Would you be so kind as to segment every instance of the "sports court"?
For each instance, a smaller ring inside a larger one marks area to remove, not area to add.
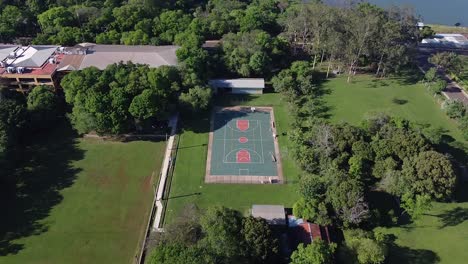
[[[211,123],[205,182],[218,183],[283,183],[280,155],[276,137],[276,127],[274,121],[273,109],[269,107],[250,107],[243,107],[216,108],[213,113]]]

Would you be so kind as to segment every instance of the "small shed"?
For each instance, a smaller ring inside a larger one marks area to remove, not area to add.
[[[237,79],[214,79],[209,81],[209,85],[213,88],[214,93],[221,93],[244,94],[262,94],[265,87],[265,83],[263,78],[241,78]]]
[[[265,219],[268,223],[270,225],[286,225],[286,215],[285,211],[284,206],[280,205],[253,205],[252,207],[251,214],[252,216],[257,218],[258,217]]]

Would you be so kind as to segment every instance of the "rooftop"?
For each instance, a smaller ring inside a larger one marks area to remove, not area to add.
[[[7,45],[0,45],[0,58],[1,62],[0,69],[0,74],[13,74],[11,75],[19,74],[42,75],[50,76],[54,73],[57,67],[57,63],[60,62],[63,56],[56,53],[58,46],[42,45],[27,46]]]
[[[263,78],[241,78],[237,79],[214,79],[209,81],[209,85],[216,88],[253,88],[251,89],[265,88],[265,83]]]
[[[286,216],[284,206],[280,205],[254,205],[253,204],[251,213],[253,217],[257,217],[265,219],[270,225],[286,225]]]
[[[90,43],[82,43],[80,47],[86,47],[86,55],[83,56],[82,61],[79,67],[80,70],[89,67],[93,66],[103,70],[109,65],[121,62],[131,62],[137,64],[145,64],[151,67],[157,67],[165,65],[171,65],[173,66],[177,64],[176,50],[178,49],[178,46],[136,46],[114,45],[98,45]]]

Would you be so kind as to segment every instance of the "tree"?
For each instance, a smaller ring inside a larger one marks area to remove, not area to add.
[[[257,263],[264,262],[266,263],[268,259],[272,259],[278,252],[278,241],[274,238],[272,233],[268,224],[265,219],[259,218],[255,218],[251,216],[243,218],[242,223],[241,235],[243,240],[244,253],[241,255],[244,255],[253,262]]]
[[[170,264],[197,263],[215,263],[214,259],[207,253],[205,249],[198,247],[187,247],[182,245],[170,243],[171,244],[162,244],[157,246],[152,252],[147,263],[153,264],[157,264],[161,263]]]
[[[191,111],[196,112],[204,110],[206,110],[211,100],[212,95],[212,91],[210,87],[206,87],[196,86],[194,88],[190,88],[187,92],[181,94],[179,98],[180,102],[184,105]]]
[[[66,8],[61,6],[59,7],[55,7],[51,8],[44,12],[38,15],[38,21],[41,27],[43,33],[50,34],[54,34],[60,31],[62,27],[68,27],[75,26],[75,22],[74,15]]]
[[[242,1],[236,0],[209,0],[206,6],[206,11],[198,9],[194,17],[200,17],[208,32],[205,33],[212,38],[219,38],[224,34],[230,32],[234,32],[238,31],[239,25],[236,19],[236,15],[238,12],[246,7],[246,3]]]
[[[446,88],[447,84],[447,83],[444,79],[438,78],[433,82],[428,84],[428,90],[429,90],[431,94],[441,94],[444,89]]]
[[[384,246],[380,244],[375,242],[374,240],[368,238],[365,238],[361,239],[356,247],[357,258],[360,264],[372,264],[383,263],[385,259],[386,254],[386,250]]]
[[[240,29],[241,31],[246,32],[258,29],[263,30],[270,32],[274,31],[276,28],[276,20],[279,10],[276,1],[270,0],[258,0],[252,2],[243,13],[240,14],[240,18],[238,18]]]
[[[445,110],[447,114],[450,118],[457,119],[462,118],[466,113],[466,108],[463,102],[456,100],[450,100],[452,101],[447,101],[445,104]]]
[[[204,237],[201,242],[201,245],[210,251],[217,255],[226,257],[228,259],[232,259],[238,257],[242,251],[240,242],[242,234],[239,232],[242,227],[242,218],[237,211],[223,207],[209,207],[199,220],[203,231]]]
[[[431,67],[425,74],[425,80],[430,83],[435,81],[437,76],[437,68],[433,67]]]
[[[416,156],[405,160],[403,164],[403,177],[411,188],[413,194],[428,195],[431,197],[438,199],[446,199],[450,197],[454,189],[457,177],[452,167],[450,160],[442,154],[435,151],[425,151]]]
[[[147,89],[140,94],[134,97],[129,107],[129,111],[132,116],[140,120],[144,120],[155,116],[161,112],[161,109],[164,109],[164,102],[161,100],[157,100],[159,99],[155,91]]]
[[[459,120],[459,127],[462,132],[463,135],[466,140],[468,140],[468,116],[465,116]]]
[[[27,109],[31,114],[32,120],[35,126],[48,127],[50,123],[56,119],[57,115],[57,107],[58,101],[55,93],[52,87],[44,86],[37,86],[28,94],[27,101]]]
[[[126,45],[142,45],[149,44],[150,40],[149,35],[144,32],[141,30],[134,30],[136,31],[132,31],[124,32],[122,33],[120,42]]]
[[[200,217],[200,213],[197,207],[193,204],[188,204],[190,205],[185,206],[179,215],[172,221],[165,226],[163,236],[163,243],[165,243],[188,246],[187,247],[196,245],[202,237],[202,231],[199,222]]]
[[[53,44],[71,46],[84,41],[84,37],[82,32],[81,32],[80,28],[76,27],[62,27],[56,34],[49,37],[50,42]]]
[[[313,82],[313,77],[314,71],[311,66],[309,62],[303,61],[295,61],[289,69],[282,70],[277,76],[273,77],[272,82],[273,87],[276,92],[280,92],[284,95],[285,99],[292,102],[304,96],[312,95],[314,97],[319,91]]]
[[[407,193],[402,196],[402,201],[401,206],[410,217],[414,221],[418,220],[423,214],[430,210],[432,206],[431,203],[431,198],[428,194],[422,195],[415,195],[413,198],[413,194]]]
[[[431,63],[437,66],[437,68],[443,69],[447,71],[456,75],[458,75],[463,71],[464,65],[463,67],[463,62],[459,55],[453,52],[440,52],[442,53],[437,53],[431,56],[428,60]]]
[[[109,31],[101,33],[97,35],[96,36],[96,43],[101,44],[120,44],[121,39],[121,35],[118,31],[114,30],[109,30]]]
[[[10,43],[13,39],[21,34],[25,33],[23,27],[27,24],[27,20],[25,15],[23,11],[19,8],[15,6],[11,5],[7,5],[2,7],[2,11],[0,15],[0,40],[4,43]]]
[[[154,20],[153,34],[158,37],[157,38],[161,42],[157,44],[172,44],[174,41],[177,34],[187,29],[191,21],[191,17],[183,12],[181,9],[180,10],[168,11],[163,12],[156,18]]]
[[[224,54],[223,58],[228,69],[244,77],[268,74],[269,71],[275,67],[276,59],[279,59],[284,53],[284,43],[281,39],[270,36],[268,33],[258,30],[248,32],[230,33],[223,36],[222,43],[222,49]]]
[[[362,183],[357,179],[350,178],[350,177],[339,172],[334,172],[338,175],[335,175],[333,180],[327,190],[327,198],[340,218],[346,226],[359,224],[369,217],[369,210],[368,205],[364,198],[364,189]]]
[[[304,246],[303,244],[299,244],[298,248],[292,253],[291,258],[291,264],[322,264],[333,263],[333,255],[336,249],[336,245],[333,243],[328,244],[322,240],[315,240],[310,245]]]
[[[420,39],[424,39],[433,37],[436,33],[432,28],[428,26],[424,26],[420,31]]]
[[[320,177],[321,176],[313,175],[305,175],[301,177],[299,184],[299,192],[303,198],[304,197],[307,200],[318,199],[316,200],[322,201],[325,196],[326,190],[326,185]]]
[[[117,30],[120,32],[125,32],[133,30],[136,24],[143,19],[149,17],[149,10],[143,4],[139,3],[133,4],[128,4],[117,7],[112,10],[112,14],[115,20],[111,25],[112,28]]]
[[[351,262],[349,261],[356,262],[362,264],[374,264],[383,263],[388,253],[388,251],[384,241],[382,241],[380,236],[361,230],[356,229],[352,230],[348,230],[346,235],[346,241],[344,245],[340,249],[340,258],[342,261]]]
[[[110,65],[102,71],[92,67],[70,73],[63,78],[61,84],[65,92],[65,99],[72,107],[72,111],[69,117],[75,129],[82,133],[93,131],[102,134],[120,134],[135,129],[135,121],[145,121],[151,117],[165,118],[169,110],[169,102],[175,104],[180,85],[180,75],[176,68],[167,66],[151,69],[147,66],[137,65],[130,63],[121,63]]]
[[[4,154],[9,148],[15,144],[22,129],[26,123],[26,108],[24,103],[17,99],[13,98],[1,98],[0,103],[0,157],[4,155]]]
[[[298,217],[302,218],[308,221],[322,225],[326,225],[331,224],[331,220],[328,214],[328,210],[324,202],[320,202],[316,200],[307,200],[302,198],[293,205],[293,214]]]

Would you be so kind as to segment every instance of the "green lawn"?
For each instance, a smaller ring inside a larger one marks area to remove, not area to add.
[[[359,124],[361,121],[375,113],[385,113],[403,117],[415,122],[428,124],[445,129],[449,135],[462,142],[462,136],[457,127],[456,123],[449,119],[429,93],[425,92],[424,87],[420,84],[411,84],[402,79],[385,79],[379,80],[369,76],[359,76],[354,79],[352,83],[347,83],[345,77],[333,79],[324,83],[324,86],[332,92],[325,98],[331,108],[330,112],[332,121],[336,122],[345,121],[354,124]]]
[[[1,218],[2,232],[8,232],[1,242],[1,252],[0,263],[131,263],[134,259],[144,231],[152,200],[154,182],[158,179],[153,179],[152,174],[158,176],[166,142],[137,142],[123,143],[78,139],[62,135],[52,135],[29,147],[22,156],[25,161],[22,168],[16,172],[24,183],[20,190],[25,196],[12,201],[9,205],[12,209],[7,216]]]
[[[383,112],[403,117],[416,122],[429,124],[436,127],[441,127],[446,130],[446,135],[456,140],[448,143],[452,151],[457,149],[466,157],[466,143],[463,139],[455,123],[446,116],[431,96],[426,93],[423,86],[419,84],[413,84],[402,79],[391,79],[377,80],[368,76],[357,76],[351,84],[346,83],[346,78],[335,78],[323,84],[332,92],[324,97],[331,108],[331,121],[336,122],[344,121],[359,125],[360,121],[373,113]],[[435,203],[434,208],[417,223],[400,227],[384,228],[385,232],[395,235],[396,246],[392,248],[388,263],[437,263],[466,263],[468,256],[468,202],[458,203]],[[464,197],[458,197],[463,201],[467,201],[466,196],[467,189],[465,185],[460,190]]]
[[[282,157],[284,175],[289,184],[273,185],[252,185],[230,184],[205,184],[204,181],[208,139],[209,125],[208,115],[205,115],[204,120],[185,118],[183,122],[183,131],[181,135],[173,179],[169,198],[167,214],[165,223],[169,222],[183,209],[185,205],[193,203],[202,208],[212,205],[221,205],[237,209],[243,213],[247,213],[252,204],[282,204],[290,207],[299,198],[294,184],[300,172],[288,154],[289,144],[286,137],[281,135],[278,139]],[[272,106],[274,110],[277,129],[280,136],[283,132],[287,132],[290,128],[286,103],[282,101],[278,94],[266,94],[259,96],[245,96],[241,97],[229,96],[218,100],[219,105],[239,105]]]
[[[461,33],[468,34],[468,27],[458,27],[454,26],[440,25],[430,24],[426,26],[430,26],[436,33]]]
[[[408,263],[452,263],[456,264],[461,263],[466,263],[468,258],[468,220],[468,203],[453,203],[449,204],[443,203],[435,203],[433,209],[427,214],[420,219],[418,223],[399,227],[381,229],[386,233],[394,235],[397,246],[391,248],[389,259],[389,263],[401,264]]]

